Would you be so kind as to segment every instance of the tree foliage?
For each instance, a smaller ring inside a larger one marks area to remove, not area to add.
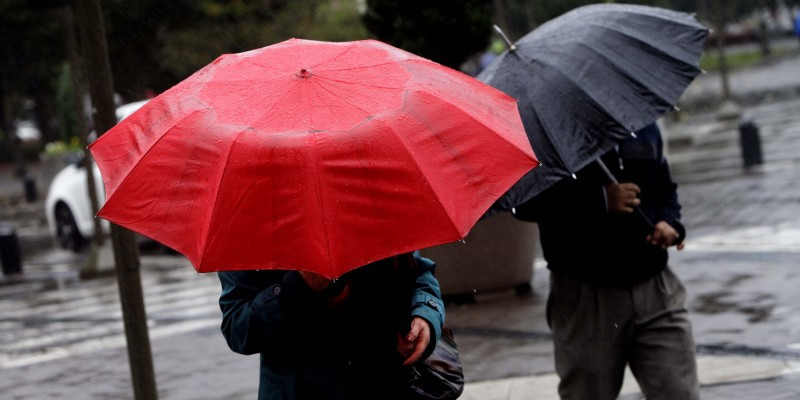
[[[6,131],[12,128],[13,120],[21,116],[25,97],[37,98],[42,102],[47,102],[46,95],[54,92],[61,66],[61,62],[65,57],[61,35],[61,27],[58,17],[53,11],[48,2],[35,2],[31,5],[24,0],[0,0],[0,45],[0,111],[0,129]],[[52,121],[40,112],[34,116],[44,135],[49,135]]]
[[[733,19],[741,17],[759,7],[776,7],[780,0],[650,0],[628,1],[617,1],[609,0],[608,3],[628,3],[654,6],[687,12],[696,12],[701,18],[711,20],[713,11],[710,2],[719,1],[727,18]],[[532,21],[529,21],[530,29],[577,7],[602,2],[595,0],[539,0],[535,1],[523,0],[496,0],[503,3],[508,10],[531,7]]]
[[[361,20],[355,0],[135,0],[102,0],[115,90],[126,102],[144,98],[148,90],[158,93],[170,87],[222,54],[250,50],[293,37],[312,38],[320,40],[351,40],[367,38],[368,34]],[[0,153],[9,147],[3,144],[13,126],[13,121],[21,116],[24,104],[34,98],[40,127],[61,120],[60,131],[44,139],[49,140],[72,134],[69,100],[72,88],[69,69],[64,67],[67,60],[63,12],[73,4],[71,0],[0,0],[0,86]]]
[[[365,0],[232,0],[102,0],[106,22],[110,57],[116,90],[126,102],[144,98],[147,88],[157,93],[170,87],[222,54],[243,51],[264,46],[293,37],[340,41],[362,39],[371,36],[452,67],[457,67],[469,56],[484,49],[493,35],[490,27],[493,22],[506,27],[513,40],[518,38],[536,26],[573,8],[598,1],[578,0]],[[37,121],[49,140],[61,134],[46,133],[53,120],[62,120],[62,131],[69,117],[53,110],[52,104],[66,104],[70,88],[66,58],[62,10],[72,5],[70,0],[0,0],[0,94],[0,131],[10,131],[14,119],[21,117],[24,103],[35,100]],[[775,5],[778,0],[643,0],[636,3],[698,12],[703,19],[710,20],[710,1],[722,1],[727,18],[735,18],[759,7]],[[357,6],[365,4],[367,9],[358,11]]]
[[[355,2],[338,0],[306,0],[302,1],[278,0],[245,1],[241,0],[172,0],[168,1],[140,0],[131,8],[131,2],[122,0],[106,0],[109,46],[117,89],[128,100],[142,97],[144,88],[158,92],[163,91],[223,54],[240,52],[262,47],[293,37],[312,38],[320,40],[351,40],[365,38],[366,31],[358,18]]]
[[[407,0],[403,1],[387,0],[367,0],[367,11],[363,19],[367,28],[381,40],[398,47],[456,69],[472,54],[485,48],[491,36],[491,2],[487,0]]]

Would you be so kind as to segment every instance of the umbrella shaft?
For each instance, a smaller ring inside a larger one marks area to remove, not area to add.
[[[597,163],[611,182],[618,185],[619,181],[617,179],[600,158],[596,160]],[[655,227],[650,218],[646,215],[642,209],[635,205],[634,209],[642,218],[647,224],[651,228]]]

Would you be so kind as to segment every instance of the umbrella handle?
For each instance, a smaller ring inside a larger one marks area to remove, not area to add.
[[[602,160],[599,158],[595,160],[597,163],[612,183],[617,184],[619,183],[615,176],[613,174],[608,168]],[[650,218],[637,206],[634,206],[634,209],[641,217],[648,226],[648,227],[652,229],[654,228],[654,224]]]
[[[493,27],[495,31],[503,40],[506,44],[509,50],[509,52],[514,52],[516,49],[516,47],[510,40],[503,31],[498,25],[494,24]]]

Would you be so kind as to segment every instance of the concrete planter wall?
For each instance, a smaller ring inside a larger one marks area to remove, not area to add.
[[[436,274],[445,295],[460,295],[483,291],[514,288],[520,291],[529,290],[533,275],[534,259],[538,245],[538,228],[536,224],[517,220],[507,212],[478,222],[465,239],[465,243],[459,242],[449,243],[422,250],[421,254],[437,262]]]

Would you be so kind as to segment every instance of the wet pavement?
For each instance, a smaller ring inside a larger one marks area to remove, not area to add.
[[[698,351],[703,399],[800,399],[800,241],[800,98],[749,107],[746,113],[760,125],[765,164],[753,168],[743,169],[736,123],[718,123],[709,115],[698,115],[668,124],[664,132],[671,144],[669,155],[684,208],[684,221],[690,233],[685,251],[671,251],[671,266],[686,284]],[[23,279],[0,278],[0,392],[3,399],[132,399],[129,372],[115,278],[101,272],[95,280],[81,280],[78,272],[86,257],[53,250],[26,255]],[[220,313],[216,302],[220,286],[214,274],[197,275],[183,257],[152,253],[142,257],[142,273],[159,394],[163,399],[252,399],[257,389],[258,356],[245,357],[230,352],[219,331]],[[549,276],[540,259],[537,263],[532,293],[519,296],[510,291],[478,293],[474,304],[448,304],[448,323],[454,328],[468,383],[463,399],[556,399],[550,334],[543,314]],[[50,241],[36,206],[16,203],[15,211],[27,217],[14,219],[24,247],[47,248]],[[640,399],[634,380],[628,376],[621,399]],[[99,252],[100,272],[112,269],[108,250]],[[2,218],[10,218],[12,211],[4,205]]]
[[[800,56],[800,47],[796,38],[791,37],[775,38],[771,41],[773,53],[780,53],[786,56],[761,61],[759,68],[747,68],[730,71],[729,80],[731,95],[739,104],[750,106],[779,99],[791,99],[800,96],[800,75],[797,71],[797,61]],[[718,72],[709,72],[708,74],[699,76],[687,89],[681,101],[681,107],[687,110],[717,106],[720,102],[721,82]],[[726,51],[728,55],[745,52],[758,52],[758,46],[753,43],[740,45],[730,46]]]
[[[671,266],[683,280],[688,290],[687,306],[691,311],[697,345],[702,398],[707,399],[800,399],[800,290],[800,178],[800,100],[791,100],[749,108],[745,111],[760,125],[765,164],[744,169],[738,137],[738,123],[719,123],[705,114],[667,126],[665,134],[680,136],[688,130],[696,130],[691,144],[671,148],[670,158],[683,205],[683,220],[689,232],[686,249],[681,252],[671,251]],[[477,381],[492,380],[468,385],[464,398],[477,399],[557,398],[552,363],[552,351],[544,315],[547,290],[547,269],[536,270],[533,294],[522,298],[499,294],[479,297],[479,303],[448,308],[448,320],[456,329],[467,375]],[[621,398],[642,399],[633,379],[629,374]]]

